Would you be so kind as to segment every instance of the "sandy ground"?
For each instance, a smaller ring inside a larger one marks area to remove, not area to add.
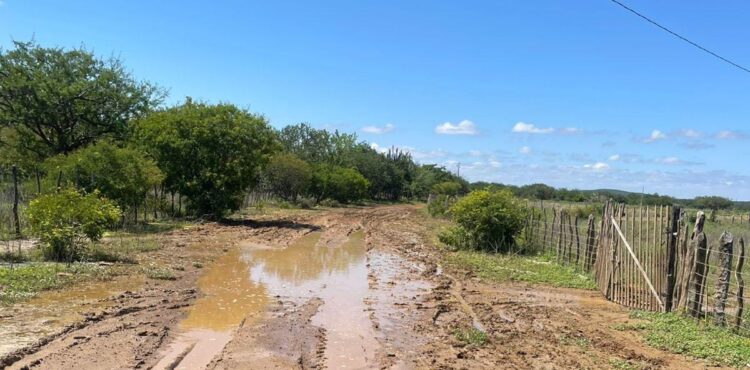
[[[601,298],[597,292],[486,282],[461,271],[445,271],[440,265],[440,252],[431,244],[430,223],[414,205],[398,205],[303,212],[281,219],[198,225],[190,229],[171,232],[161,237],[166,247],[148,256],[162,263],[183,265],[173,281],[149,280],[137,289],[101,299],[102,304],[67,326],[1,358],[0,365],[13,369],[201,369],[389,368],[398,369],[537,369],[610,368],[614,358],[640,369],[705,369],[703,362],[649,348],[634,333],[612,330],[612,324],[627,321],[627,311]],[[456,330],[478,327],[487,332],[487,344],[469,347],[455,338]],[[189,261],[205,261],[205,268],[194,267]]]

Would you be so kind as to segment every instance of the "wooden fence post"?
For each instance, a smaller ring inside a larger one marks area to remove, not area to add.
[[[62,176],[63,174],[61,169],[58,174],[56,186],[57,193],[58,192],[61,190]]]
[[[742,322],[742,317],[744,309],[744,279],[742,275],[742,271],[744,263],[745,251],[744,238],[740,236],[739,243],[739,250],[738,259],[735,272],[735,276],[737,281],[738,286],[737,291],[737,305],[738,303],[737,314],[735,320],[735,329],[738,330],[740,329]]]
[[[590,271],[592,266],[594,262],[594,250],[595,238],[594,219],[594,215],[590,214],[588,218],[587,231],[586,236],[585,269],[586,271]]]
[[[577,215],[575,216],[574,229],[575,235],[576,253],[575,264],[576,268],[579,268],[581,249],[579,233],[579,216]]]
[[[544,208],[542,208],[544,224],[544,232],[543,236],[542,249],[545,250],[547,249],[547,233],[548,225],[547,210]]]
[[[677,246],[677,237],[679,230],[678,222],[680,214],[680,207],[674,206],[672,209],[672,214],[670,222],[669,233],[667,237],[667,265],[666,290],[664,293],[665,312],[669,312],[672,310],[674,295],[676,278],[675,274]]]
[[[724,231],[719,239],[719,272],[714,295],[714,305],[715,325],[724,326],[726,322],[725,315],[725,310],[731,275],[731,264],[733,252],[733,237],[731,233]]]
[[[691,239],[691,249],[693,249],[695,254],[695,258],[689,283],[692,287],[692,299],[688,302],[689,308],[689,312],[692,316],[697,317],[701,315],[702,299],[702,294],[703,284],[707,270],[707,240],[703,228],[705,221],[705,213],[698,211],[695,225]]]
[[[13,190],[14,191],[13,200],[13,205],[12,210],[16,237],[20,238],[21,234],[20,218],[18,212],[19,199],[18,182],[17,166],[13,164],[12,168]]]
[[[40,176],[39,170],[36,170],[35,173],[37,189],[37,195],[40,195],[42,191],[41,189],[41,185]]]
[[[561,258],[562,258],[561,253],[562,246],[563,230],[563,221],[565,214],[565,210],[561,208],[560,212],[560,216],[558,219],[558,237],[556,247],[557,259],[558,263],[562,261]]]

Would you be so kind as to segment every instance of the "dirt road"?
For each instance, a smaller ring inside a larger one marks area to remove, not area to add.
[[[610,329],[614,323],[627,321],[627,312],[593,292],[484,282],[461,271],[443,271],[439,253],[430,243],[430,223],[414,205],[391,206],[312,211],[281,219],[200,225],[163,236],[166,247],[149,257],[165,262],[181,261],[182,268],[176,271],[176,281],[148,281],[132,289],[81,308],[93,310],[83,318],[4,357],[1,363],[11,369],[94,369],[147,368],[166,369],[369,368],[422,369],[535,368],[556,369],[579,368],[611,368],[614,359],[638,368],[704,368],[704,363],[646,347],[634,334]],[[455,332],[474,327],[487,332],[486,344],[474,347],[456,339]],[[204,266],[185,261],[206,261]]]

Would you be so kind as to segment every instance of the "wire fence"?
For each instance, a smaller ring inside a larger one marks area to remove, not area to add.
[[[698,319],[731,328],[741,334],[750,335],[750,310],[745,309],[744,285],[750,278],[743,234],[750,230],[750,226],[727,220],[712,223],[710,232],[705,231],[706,215],[700,211],[694,212],[671,206],[628,206],[609,202],[600,207],[597,213],[582,217],[574,208],[534,206],[522,236],[526,245],[554,256],[556,262],[591,274],[605,298],[628,307],[641,310],[682,312]]]

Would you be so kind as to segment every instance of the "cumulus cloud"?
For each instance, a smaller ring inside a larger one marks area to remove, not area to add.
[[[650,136],[645,139],[644,138],[644,142],[649,143],[655,142],[656,141],[663,140],[667,138],[666,134],[661,131],[657,129],[656,129],[651,132]]]
[[[387,148],[382,147],[376,143],[375,142],[371,142],[373,143],[370,143],[370,147],[374,150],[380,153],[385,153],[387,152]]]
[[[516,133],[539,134],[548,134],[554,132],[554,128],[539,128],[532,124],[521,122],[517,122],[510,131]]]
[[[596,171],[603,171],[609,169],[610,167],[607,163],[601,162],[597,162],[592,164],[587,164],[583,166],[584,168],[589,169]]]
[[[527,146],[524,146],[519,149],[519,153],[524,154],[530,154],[531,152],[531,148]]]
[[[366,126],[361,128],[360,130],[365,133],[374,134],[383,134],[394,130],[395,128],[396,127],[392,124],[388,123],[383,126]]]
[[[619,154],[614,154],[608,157],[609,162],[610,161],[617,161],[621,158]]]
[[[446,122],[435,127],[435,132],[439,134],[452,135],[475,135],[478,133],[475,125],[472,121],[464,120],[456,124],[450,122]]]
[[[716,139],[724,140],[735,139],[742,139],[747,138],[745,134],[741,132],[728,130],[721,130],[716,133],[715,136]]]
[[[692,129],[683,129],[678,132],[677,135],[683,137],[693,139],[695,139],[703,137],[703,133]]]

